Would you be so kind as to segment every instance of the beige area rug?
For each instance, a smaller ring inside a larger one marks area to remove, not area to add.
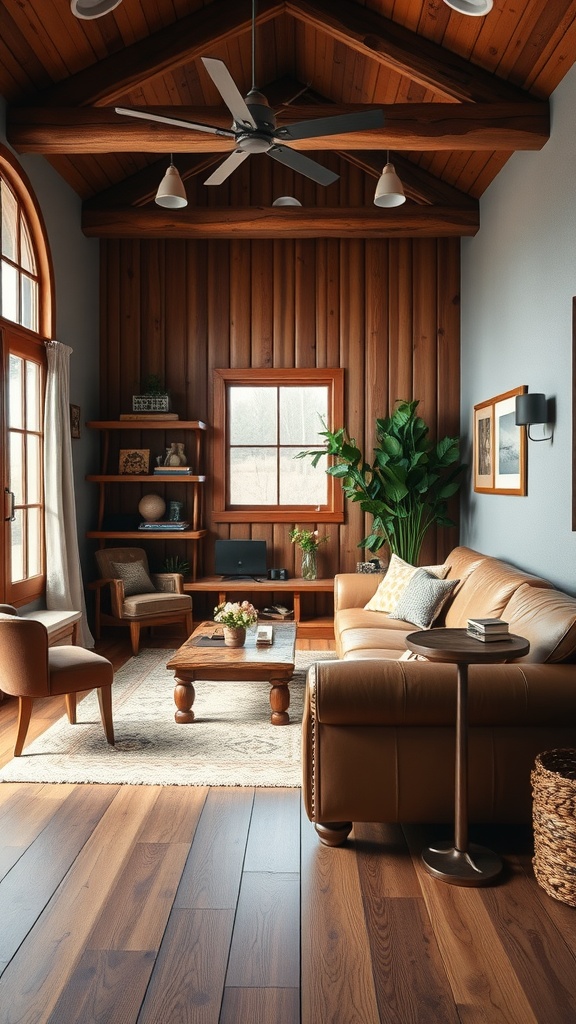
[[[195,723],[176,725],[173,699],[174,675],[164,668],[173,651],[146,648],[116,673],[113,689],[113,710],[116,744],[113,748],[106,743],[94,691],[78,704],[77,724],[71,727],[65,715],[40,737],[26,746],[21,757],[12,759],[0,772],[0,781],[20,782],[271,787],[297,787],[301,785],[301,721],[306,670],[315,661],[335,658],[333,651],[296,651],[295,675],[290,685],[290,725],[277,727],[270,724],[269,685],[264,682],[196,682]]]

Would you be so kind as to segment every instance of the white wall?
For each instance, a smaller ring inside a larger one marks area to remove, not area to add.
[[[476,236],[462,242],[462,438],[470,465],[473,405],[522,385],[556,400],[556,421],[553,441],[528,442],[528,492],[526,497],[476,494],[471,483],[462,500],[461,542],[543,576],[570,593],[576,594],[576,534],[571,530],[572,446],[572,299],[576,294],[576,69],[575,65],[551,97],[552,124],[551,138],[540,153],[515,153],[480,201],[480,230]],[[543,427],[535,426],[530,430],[535,437],[543,434]]]
[[[99,417],[99,240],[85,238],[81,231],[81,200],[43,157],[14,155],[28,177],[41,210],[47,231],[54,274],[56,321],[55,339],[73,348],[70,369],[70,402],[81,406],[81,439],[72,441],[80,550],[85,580],[94,578],[93,542],[85,541],[86,530],[95,526],[96,487],[85,482],[85,474],[93,471],[98,462],[98,437],[84,428],[85,420]],[[0,96],[0,141],[11,150],[6,140],[5,123],[6,103]]]

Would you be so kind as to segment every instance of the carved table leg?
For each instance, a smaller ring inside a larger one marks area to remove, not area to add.
[[[196,717],[192,708],[195,698],[195,690],[191,680],[185,679],[175,676],[174,701],[178,710],[175,713],[175,721],[179,724],[184,724],[193,722]]]
[[[288,712],[288,708],[290,703],[290,694],[287,680],[276,680],[270,679],[271,688],[270,693],[270,705],[272,710],[271,719],[271,723],[275,725],[288,725],[290,720]]]

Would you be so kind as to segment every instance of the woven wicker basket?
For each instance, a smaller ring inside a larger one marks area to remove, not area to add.
[[[535,850],[533,861],[534,871],[538,882],[549,895],[570,905],[576,906],[576,749],[567,748],[547,751],[537,756],[531,775],[533,802],[533,819]]]

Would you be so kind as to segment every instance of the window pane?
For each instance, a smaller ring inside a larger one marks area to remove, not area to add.
[[[276,450],[257,448],[233,448],[230,453],[230,505],[276,505],[278,501],[277,492]]]
[[[10,355],[9,360],[9,398],[8,421],[9,427],[14,428],[23,428],[24,424],[23,407],[23,390],[22,386],[23,368],[23,360],[15,355]]]
[[[41,520],[40,509],[36,508],[32,508],[28,510],[28,568],[27,577],[38,576],[42,570],[41,545]]]
[[[23,524],[23,514],[22,510],[17,510],[15,520],[11,524],[11,582],[13,583],[25,578],[24,569],[24,547]]]
[[[231,386],[228,391],[229,415],[229,439],[231,444],[251,445],[260,444],[277,444],[277,387],[235,387]]]
[[[1,312],[2,316],[14,322],[18,322],[18,274],[14,267],[2,260],[1,273],[2,281]]]
[[[21,316],[20,321],[22,325],[32,330],[37,330],[38,326],[37,315],[37,302],[38,292],[37,283],[22,273],[21,278]]]
[[[16,229],[17,221],[17,203],[14,195],[5,182],[1,181],[0,199],[2,210],[2,255],[6,256],[15,263],[17,262],[17,233]]]
[[[41,503],[41,490],[40,486],[41,478],[41,469],[40,462],[41,450],[39,437],[29,434],[27,444],[27,462],[26,477],[27,489],[26,504]]]
[[[20,241],[21,245],[20,256],[20,263],[23,269],[36,276],[36,266],[34,250],[27,223],[26,223],[22,217],[21,224]]]
[[[280,488],[279,503],[286,505],[314,505],[325,506],[327,502],[327,475],[320,466],[316,469],[312,467],[310,460],[299,460],[295,458],[301,448],[282,448],[280,452]]]
[[[320,387],[308,386],[304,387],[280,387],[280,443],[295,445],[314,445],[318,443],[318,434],[323,429],[322,422],[327,422],[328,402],[328,388],[324,386]]]
[[[24,503],[23,482],[24,452],[24,436],[18,433],[10,433],[9,437],[10,455],[10,478],[9,487],[15,496],[15,502],[20,505]]]
[[[29,430],[40,430],[40,368],[38,364],[30,360],[26,360],[26,428]]]

